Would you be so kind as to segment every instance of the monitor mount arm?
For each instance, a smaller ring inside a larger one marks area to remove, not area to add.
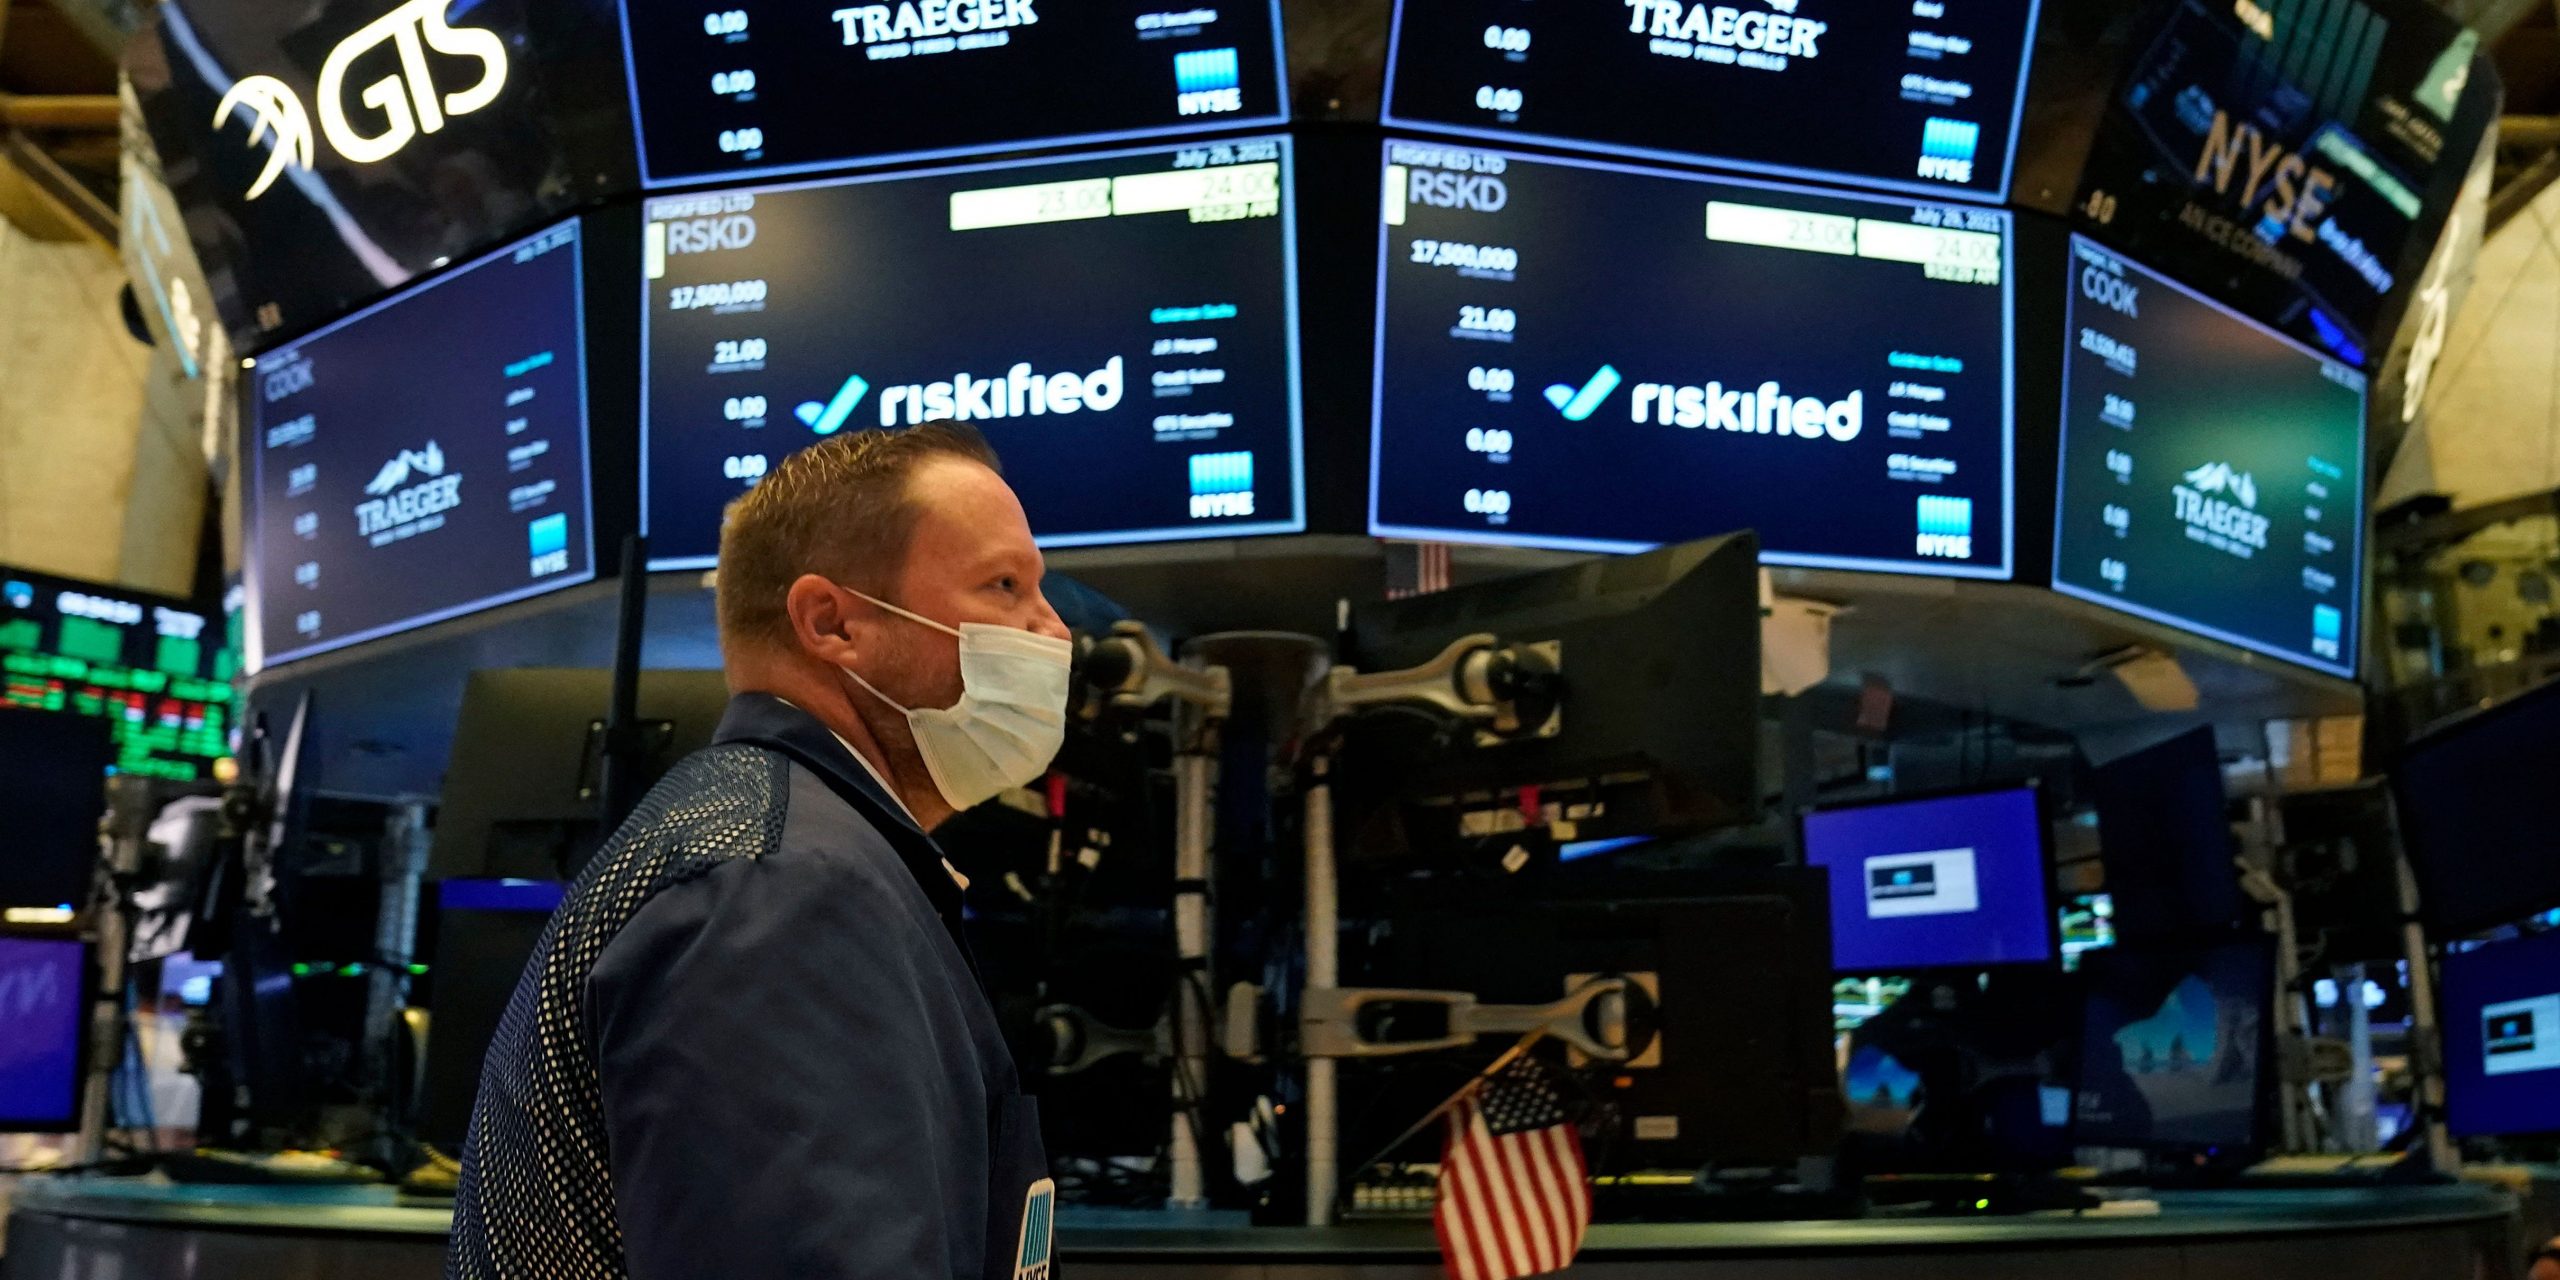
[[[1549,737],[1561,730],[1561,648],[1553,642],[1505,645],[1490,633],[1462,637],[1424,664],[1395,671],[1363,672],[1342,666],[1329,669],[1317,690],[1307,719],[1311,734],[1320,734],[1338,725],[1344,717],[1376,706],[1393,705],[1424,708],[1479,727],[1479,745],[1523,737]]]
[[[1511,1029],[1570,1030],[1558,1037],[1603,1048],[1600,1057],[1625,1056],[1582,1028],[1582,1018],[1610,992],[1591,987],[1555,1007],[1483,1005],[1472,993],[1346,988],[1340,986],[1340,916],[1333,830],[1329,755],[1320,747],[1310,754],[1302,796],[1305,855],[1306,968],[1299,1004],[1299,1047],[1306,1060],[1307,1222],[1315,1227],[1332,1224],[1339,1179],[1339,1103],[1337,1070],[1340,1059],[1456,1047],[1484,1033]],[[1493,634],[1463,636],[1422,665],[1400,670],[1365,672],[1339,667],[1329,669],[1312,693],[1301,723],[1305,741],[1326,743],[1346,717],[1370,708],[1390,705],[1418,708],[1476,726],[1475,746],[1551,736],[1560,731],[1564,693],[1561,649],[1554,642],[1506,644]],[[1450,1026],[1444,1042],[1408,1048],[1368,1041],[1358,1033],[1360,1007],[1385,1002],[1434,1003],[1447,1007]],[[1621,983],[1612,1006],[1623,1012],[1625,987]]]
[[[1618,975],[1590,979],[1560,1000],[1542,1005],[1486,1004],[1470,993],[1435,990],[1340,988],[1307,991],[1301,1023],[1301,1047],[1311,1056],[1366,1059],[1465,1048],[1484,1036],[1539,1034],[1550,1036],[1597,1060],[1625,1061],[1639,1055],[1652,1038],[1652,1002],[1643,988]],[[1402,1040],[1374,1039],[1361,1024],[1364,1010],[1395,1005],[1438,1007],[1445,1011],[1446,1031],[1442,1035]]]
[[[1233,712],[1233,680],[1224,666],[1182,664],[1163,652],[1142,623],[1121,620],[1108,634],[1080,647],[1080,678],[1088,697],[1083,714],[1096,716],[1103,706],[1132,712],[1169,698],[1177,702],[1173,760],[1176,785],[1173,916],[1178,969],[1171,1015],[1159,1053],[1171,1060],[1172,1115],[1168,1149],[1169,1209],[1205,1209],[1207,1202],[1199,1117],[1214,1029],[1208,990],[1212,977],[1211,846],[1213,781],[1221,751],[1221,729]],[[1071,1019],[1046,1010],[1041,1019],[1059,1034],[1075,1034],[1083,1046],[1073,1058],[1053,1062],[1052,1070],[1081,1070],[1092,1062],[1078,1060],[1104,1044],[1083,1033],[1090,1019],[1075,1009]],[[1108,1042],[1125,1046],[1127,1035]]]

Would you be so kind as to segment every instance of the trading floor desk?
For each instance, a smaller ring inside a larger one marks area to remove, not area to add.
[[[2158,1215],[1596,1226],[1573,1275],[1638,1280],[1698,1277],[2017,1280],[2056,1276],[2080,1280],[2507,1280],[2518,1265],[2510,1196],[2468,1185],[2416,1188],[2168,1193]],[[30,1179],[19,1186],[9,1220],[0,1280],[433,1280],[441,1276],[448,1211],[397,1204],[385,1189],[326,1191],[172,1186],[148,1181]],[[1427,1223],[1360,1224],[1331,1229],[1142,1227],[1123,1215],[1081,1220],[1072,1211],[1060,1217],[1060,1262],[1073,1280],[1301,1280],[1356,1275],[1365,1280],[1424,1280],[1441,1274]]]

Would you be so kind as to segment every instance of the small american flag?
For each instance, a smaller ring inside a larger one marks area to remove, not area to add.
[[[1559,1271],[1571,1263],[1582,1243],[1592,1210],[1583,1151],[1552,1067],[1524,1055],[1489,1078],[1450,1111],[1433,1217],[1447,1270],[1453,1280],[1504,1280]]]
[[[1387,562],[1387,595],[1389,599],[1402,599],[1446,590],[1452,585],[1451,548],[1447,543],[1389,543]]]

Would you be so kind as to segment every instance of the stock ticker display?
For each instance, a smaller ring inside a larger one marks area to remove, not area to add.
[[[1045,546],[1301,531],[1303,527],[1290,148],[1286,138],[1259,138],[1041,162],[975,166],[917,174],[658,198],[650,203],[645,252],[643,511],[655,568],[707,567],[714,562],[722,508],[790,453],[842,430],[956,419],[978,428],[994,447]]]
[[[1752,527],[1770,563],[1997,578],[2011,573],[2010,216],[1994,210],[1841,194],[1398,140],[1386,150],[1371,529],[1380,535],[1621,552]]]
[[[253,668],[319,653],[590,579],[593,571],[578,223],[573,219],[277,349],[245,375],[251,384],[250,663]]]
[[[1277,0],[1221,0],[1184,7],[1038,0],[922,0],[846,5],[789,0],[694,4],[622,0],[623,21],[646,178],[652,183],[775,175],[830,167],[943,157],[1044,143],[1132,138],[1187,130],[1276,123],[1286,116]]]
[[[1865,186],[2000,199],[2006,192],[2038,0],[1927,0],[1881,5],[1822,0],[1746,0],[1739,7],[1677,0],[1532,6],[1513,0],[1399,0],[1395,15],[1386,118],[1392,123],[1660,157],[1701,159],[1758,172],[1837,178]]]
[[[2363,374],[2080,237],[2073,239],[2053,586],[2068,594],[2345,677],[2355,673],[2364,507],[2363,427],[2367,384]]]
[[[228,754],[235,652],[220,621],[179,603],[0,566],[0,705],[97,717],[112,723],[118,771],[190,782],[208,775],[212,761]]]

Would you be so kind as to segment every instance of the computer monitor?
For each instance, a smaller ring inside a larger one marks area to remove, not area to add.
[[[2195,947],[2118,947],[2083,954],[2080,971],[2088,983],[2074,1133],[2079,1144],[2228,1157],[2264,1146],[2272,1075],[2274,951],[2262,938]]]
[[[69,713],[0,708],[0,774],[10,780],[6,822],[0,822],[0,910],[76,911],[86,904],[98,860],[100,820],[104,812],[107,771],[115,759],[108,722]]]
[[[2548,798],[2552,778],[2560,776],[2560,682],[2555,680],[2420,736],[2391,769],[2402,839],[2420,890],[2421,916],[2431,929],[2447,935],[2473,932],[2560,905],[2560,829],[2553,825]]]
[[[2443,1035],[2449,1129],[2458,1136],[2560,1133],[2560,932],[2548,932],[2447,954],[2442,961]]]
[[[2290,793],[2281,797],[2282,843],[2279,859],[2281,879],[2290,894],[2296,932],[2306,947],[2316,948],[2319,962],[2308,967],[2405,958],[2400,856],[2389,787],[2378,779],[2350,785]]]
[[[2077,1049],[2080,1009],[2063,975],[2050,968],[2011,967],[1985,972],[1945,972],[1913,982],[1907,993],[1845,1032],[1838,1043],[1851,1140],[1843,1151],[1844,1168],[1858,1174],[1909,1172],[1978,1173],[2045,1171],[2069,1163],[2072,1061]]]
[[[1627,1064],[1602,1076],[1622,1131],[1604,1148],[1594,1143],[1595,1172],[1702,1167],[1792,1167],[1802,1158],[1829,1154],[1838,1138],[1842,1106],[1832,1046],[1824,882],[1807,867],[1722,871],[1634,871],[1596,867],[1524,875],[1484,884],[1425,881],[1401,885],[1377,930],[1357,931],[1345,954],[1346,974],[1361,985],[1467,991],[1490,1003],[1551,1003],[1572,989],[1578,975],[1622,974],[1651,989],[1657,1003],[1658,1039]],[[1483,1064],[1515,1037],[1484,1037],[1472,1053],[1350,1066],[1344,1096],[1366,1098],[1341,1135],[1346,1158],[1365,1157],[1448,1094],[1464,1066]],[[1399,1028],[1391,1039],[1437,1032]]]
[[[1464,636],[1491,634],[1504,644],[1551,645],[1562,680],[1556,732],[1481,746],[1470,739],[1443,740],[1441,727],[1418,716],[1361,716],[1346,727],[1345,788],[1367,784],[1442,810],[1466,795],[1538,785],[1550,801],[1571,793],[1594,802],[1577,825],[1577,840],[1723,827],[1749,821],[1759,813],[1760,616],[1756,537],[1739,533],[1355,608],[1350,641],[1352,664],[1365,673],[1420,667]]]
[[[2244,908],[2225,811],[2226,801],[2219,758],[2211,728],[2199,728],[2100,765],[2094,776],[2105,886],[2112,899],[2118,936],[2129,942],[2168,942],[2230,932],[2243,921]]]
[[[1805,860],[1830,875],[1834,966],[1843,973],[1902,973],[1920,969],[2048,963],[2056,956],[2055,917],[2049,894],[2048,832],[2036,787],[2026,786],[1807,811],[1801,819]]]
[[[541,936],[566,890],[557,881],[449,880],[436,886],[436,939],[433,951],[432,1017],[422,1069],[417,1136],[458,1154],[465,1139],[486,1053]]]
[[[61,1132],[78,1128],[91,974],[88,944],[74,938],[0,935],[0,1025],[8,1029],[0,1038],[0,1132]]]
[[[602,727],[611,698],[611,672],[599,668],[521,668],[474,671],[468,679],[444,787],[429,869],[429,879],[472,878],[568,879],[608,833],[599,827]],[[651,758],[642,775],[648,783],[686,754],[709,743],[729,698],[721,672],[643,671],[638,688],[637,717],[651,729]]]

